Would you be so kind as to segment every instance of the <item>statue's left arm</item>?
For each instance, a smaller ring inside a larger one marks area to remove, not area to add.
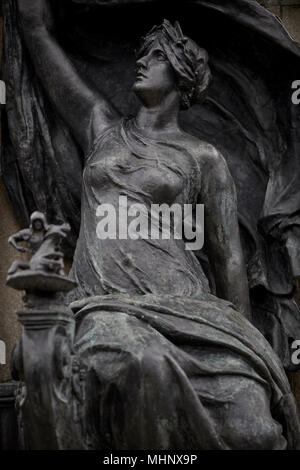
[[[216,286],[217,296],[233,303],[239,310],[243,314],[250,320],[251,312],[247,276],[241,244],[238,224],[236,191],[233,179],[230,173],[226,162],[222,155],[212,148],[202,164],[202,174],[201,189],[198,201],[204,204],[205,222],[204,220],[205,243],[207,248],[209,260],[214,275]]]

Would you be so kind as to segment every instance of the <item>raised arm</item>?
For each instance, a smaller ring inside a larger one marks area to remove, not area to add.
[[[51,101],[70,128],[74,136],[85,153],[89,149],[96,135],[109,126],[115,120],[119,118],[118,113],[111,103],[97,91],[88,86],[80,77],[72,63],[64,53],[51,33],[52,18],[49,5],[47,0],[17,0],[22,29],[25,41],[35,66],[36,72],[39,76]]]
[[[235,186],[225,160],[213,147],[203,167],[203,174],[201,187],[200,202],[204,204],[205,218],[205,243],[208,249],[208,255],[215,279],[217,292],[217,296],[231,302],[249,319],[251,318],[251,311],[249,297],[248,284],[238,225],[236,193]]]

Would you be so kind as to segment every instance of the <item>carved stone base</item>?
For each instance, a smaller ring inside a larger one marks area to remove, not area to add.
[[[18,443],[18,439],[17,420],[15,408],[15,395],[17,388],[18,384],[13,382],[9,382],[0,384],[0,450],[16,450],[19,448]]]
[[[26,449],[46,450],[85,449],[83,433],[84,426],[82,413],[80,411],[83,406],[83,380],[80,380],[81,364],[73,349],[74,328],[75,324],[71,310],[63,304],[63,297],[50,293],[39,296],[36,292],[25,297],[25,309],[18,313],[18,318],[23,327],[23,333],[13,355],[13,369],[15,377],[24,385],[19,389],[18,402],[18,412],[19,422],[24,438],[24,445]]]
[[[25,290],[30,291],[34,290],[48,292],[67,292],[71,290],[76,287],[76,283],[64,276],[42,272],[43,271],[32,271],[28,270],[28,271],[19,272],[8,276],[6,284],[10,287],[19,290]]]

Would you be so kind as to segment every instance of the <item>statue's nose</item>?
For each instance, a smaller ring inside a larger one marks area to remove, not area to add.
[[[139,59],[138,58],[137,64],[137,68],[139,68],[143,69],[147,68],[147,59],[145,56],[143,57]]]

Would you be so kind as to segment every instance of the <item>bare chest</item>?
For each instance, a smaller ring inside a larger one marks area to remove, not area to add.
[[[116,138],[103,142],[88,162],[84,172],[84,182],[97,193],[116,191],[122,193],[123,191],[145,195],[151,202],[158,203],[189,202],[188,200],[192,185],[197,184],[195,180],[199,180],[199,169],[194,159],[186,152],[179,151],[167,146],[153,146],[152,151],[143,152],[143,147],[136,154],[123,143]]]

